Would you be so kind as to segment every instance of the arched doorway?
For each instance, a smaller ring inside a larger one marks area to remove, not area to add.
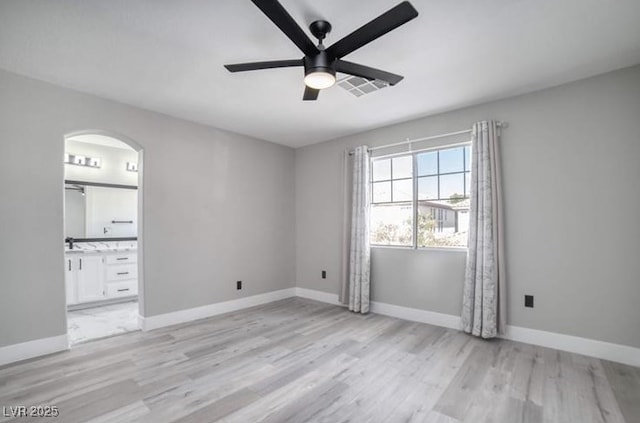
[[[64,168],[64,228],[65,280],[67,319],[67,335],[71,346],[80,343],[140,329],[139,321],[144,309],[143,238],[142,228],[143,208],[143,152],[141,146],[127,137],[107,131],[88,130],[69,133],[64,138],[65,147]]]

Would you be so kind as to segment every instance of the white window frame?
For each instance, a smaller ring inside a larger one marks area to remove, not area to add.
[[[417,155],[426,152],[443,150],[461,147],[471,146],[471,140],[468,141],[441,145],[420,149],[377,156],[370,158],[370,173],[369,177],[370,187],[370,207],[377,205],[373,201],[373,162],[378,160],[391,159],[395,157],[412,156],[412,176],[413,188],[412,209],[413,213],[412,226],[412,245],[399,245],[369,244],[373,248],[399,249],[406,250],[426,250],[437,251],[460,252],[468,252],[468,246],[417,246],[418,234],[418,188],[417,161]],[[393,184],[393,176],[391,173],[391,191]],[[463,164],[463,173],[466,173],[466,169]],[[392,190],[391,192],[391,197],[393,200]],[[440,172],[436,175],[440,176]],[[472,173],[470,168],[469,173]]]

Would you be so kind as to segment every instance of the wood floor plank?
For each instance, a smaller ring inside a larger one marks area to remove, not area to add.
[[[640,423],[640,368],[633,367],[608,361],[602,362],[608,380],[621,411],[628,423]]]
[[[149,413],[150,411],[142,401],[137,401],[127,406],[122,407],[99,416],[88,420],[87,423],[117,423],[127,421],[134,421],[139,419]]]
[[[289,299],[150,332],[137,332],[78,345],[70,351],[0,367],[0,406],[57,405],[61,411],[55,422],[128,423],[187,422],[264,423],[295,422],[468,423],[640,423],[640,369],[560,351],[503,340],[486,341],[452,330],[374,314],[352,314],[343,308],[298,298]],[[24,422],[36,419],[0,415],[0,422]]]
[[[119,380],[118,374],[123,379],[128,378],[135,367],[130,360],[123,360],[118,362],[109,364],[105,366],[101,366],[85,371],[68,375],[53,379],[45,383],[37,384],[31,387],[23,388],[7,396],[0,398],[0,404],[17,404],[34,405],[61,401],[70,395],[88,390],[96,389],[102,384],[110,385],[115,380]]]
[[[490,367],[498,347],[495,342],[487,342],[486,344],[480,345],[476,345],[463,365],[451,381],[447,389],[439,400],[435,405],[434,410],[459,420],[464,420],[469,408],[472,404],[471,398],[481,392],[482,385]],[[467,399],[461,402],[461,398]]]
[[[62,402],[55,404],[45,404],[48,405],[55,405],[59,408],[60,416],[55,419],[70,423],[83,423],[91,419],[122,408],[127,407],[136,402],[135,395],[139,390],[139,386],[130,380],[125,380],[91,391],[82,393]],[[36,416],[30,416],[26,417],[19,417],[14,420],[21,422],[41,422],[44,418]]]
[[[182,423],[196,423],[215,422],[239,409],[251,404],[261,398],[257,394],[248,389],[242,389],[232,393],[209,405],[201,408],[175,421]]]
[[[288,380],[286,384],[280,385],[275,389],[264,393],[259,400],[227,417],[224,421],[230,423],[260,422],[282,412],[291,404],[308,398],[311,392],[329,388],[325,384],[332,379],[334,375],[346,368],[357,359],[347,354],[341,353],[330,360],[323,363],[313,370]],[[315,389],[321,385],[325,387]],[[254,387],[248,387],[253,391]]]
[[[331,380],[329,380],[316,386],[305,393],[295,401],[289,402],[275,412],[263,419],[261,423],[303,422],[313,419],[319,412],[332,403],[344,393],[348,389],[348,385],[344,383],[336,383]]]

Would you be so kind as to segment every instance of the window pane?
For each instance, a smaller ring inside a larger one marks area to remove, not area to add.
[[[465,169],[466,171],[470,171],[471,158],[471,151],[470,146],[466,146],[465,148],[464,146],[465,154]]]
[[[405,179],[401,180],[393,181],[393,194],[392,198],[393,202],[404,201],[412,201],[413,197],[413,179]]]
[[[412,156],[405,156],[401,157],[393,158],[392,175],[392,179],[411,178],[413,174],[413,163]]]
[[[438,169],[437,152],[429,152],[425,153],[417,154],[417,158],[418,176],[431,175],[438,173]]]
[[[464,198],[464,173],[448,175],[440,175],[440,199],[460,198]]]
[[[378,182],[373,184],[373,189],[372,202],[375,203],[387,202],[391,202],[391,182]]]
[[[439,152],[439,173],[459,172],[464,170],[463,152],[463,148],[461,146],[460,148],[456,148],[441,150]]]
[[[391,159],[385,159],[383,160],[374,160],[372,163],[372,171],[373,181],[387,180],[391,179]]]
[[[431,177],[422,177],[418,178],[418,199],[421,200],[438,199],[438,178],[436,175]]]
[[[467,247],[468,225],[468,199],[454,205],[418,202],[418,228],[417,247],[441,247],[454,246]]]
[[[412,238],[413,232],[413,220],[412,203],[402,203],[400,204],[376,205],[371,206],[370,227],[370,244],[383,245],[413,246],[413,242]]]

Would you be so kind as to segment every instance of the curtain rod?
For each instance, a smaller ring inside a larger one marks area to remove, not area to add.
[[[469,128],[468,130],[464,130],[441,134],[436,135],[432,136],[413,139],[408,139],[404,141],[385,145],[369,148],[369,153],[376,150],[389,148],[402,145],[442,138],[457,135],[467,134],[473,132]],[[497,126],[500,128],[504,128],[508,127],[508,122],[497,122]],[[348,155],[353,155],[354,151],[350,151]]]

